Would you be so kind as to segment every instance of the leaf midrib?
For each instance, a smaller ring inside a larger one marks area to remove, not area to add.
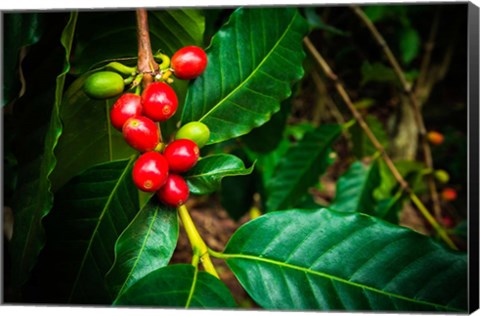
[[[294,270],[301,271],[307,274],[310,274],[346,284],[350,286],[355,287],[398,299],[410,302],[417,304],[421,304],[433,307],[437,309],[445,309],[460,312],[464,312],[464,310],[425,301],[416,300],[399,294],[388,292],[369,286],[354,282],[332,275],[318,271],[313,270],[303,267],[267,258],[254,256],[255,255],[220,253],[212,253],[214,256],[225,260],[239,259],[263,262],[268,264],[280,266],[280,267]]]
[[[158,214],[158,209],[155,209],[155,211],[153,215],[150,219],[150,223],[148,228],[146,232],[145,231],[145,236],[142,242],[142,244],[140,248],[137,253],[137,257],[127,276],[120,289],[118,292],[117,297],[121,295],[124,291],[124,289],[131,277],[139,262],[142,253],[143,253],[146,246],[148,240],[152,231],[152,228],[154,223],[157,218]]]
[[[255,75],[263,65],[273,53],[277,48],[283,40],[288,32],[292,27],[293,23],[296,19],[298,14],[296,11],[290,22],[279,39],[262,60],[252,71],[238,86],[225,96],[214,106],[197,121],[202,121],[223,104],[228,99],[244,86],[249,81],[251,77]]]
[[[78,282],[79,282],[82,271],[83,271],[86,260],[91,250],[92,245],[101,223],[104,221],[100,220],[103,218],[108,209],[108,206],[111,204],[112,198],[115,194],[119,186],[122,181],[121,180],[125,177],[130,166],[133,163],[135,156],[131,156],[130,160],[120,176],[117,181],[113,189],[111,194],[109,196],[107,201],[98,218],[99,218],[98,222],[93,231],[86,250],[83,257],[75,279],[75,281],[72,287],[68,301],[71,302],[77,287]]]

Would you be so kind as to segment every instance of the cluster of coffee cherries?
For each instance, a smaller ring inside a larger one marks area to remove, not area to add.
[[[134,184],[141,190],[147,192],[155,192],[162,203],[173,207],[177,207],[185,203],[189,196],[189,188],[182,174],[190,170],[198,161],[200,154],[200,148],[206,144],[210,136],[210,132],[207,126],[200,122],[190,122],[181,127],[175,135],[175,139],[166,145],[160,141],[161,135],[158,123],[165,122],[175,114],[178,106],[178,100],[175,91],[169,84],[172,80],[161,73],[155,78],[159,81],[151,82],[140,94],[138,89],[133,93],[127,92],[122,94],[113,105],[110,112],[110,120],[113,127],[122,132],[124,138],[127,144],[141,153],[134,164],[132,175]],[[188,80],[196,78],[206,69],[207,57],[203,49],[195,46],[188,46],[179,50],[172,56],[171,66],[165,71],[180,79]],[[89,95],[88,88],[92,86],[99,87],[88,78],[84,86],[85,92]],[[98,99],[97,95],[90,96]]]

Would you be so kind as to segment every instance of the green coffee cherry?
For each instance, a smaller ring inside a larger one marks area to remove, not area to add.
[[[195,120],[194,122],[190,122],[181,127],[177,132],[174,139],[188,139],[193,141],[197,144],[199,148],[202,148],[208,141],[210,137],[210,131],[208,127],[204,124]]]
[[[119,95],[123,92],[124,88],[124,81],[123,77],[119,74],[115,72],[107,71],[99,71],[89,76],[86,80],[83,87],[85,92],[90,98],[97,99],[106,99],[114,97]]]
[[[434,172],[434,176],[436,180],[443,184],[444,184],[448,182],[449,180],[449,174],[444,170],[437,170]]]

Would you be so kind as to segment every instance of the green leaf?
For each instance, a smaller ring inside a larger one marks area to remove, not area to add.
[[[370,82],[393,83],[399,85],[399,82],[393,70],[389,67],[377,62],[372,64],[368,62],[364,62],[361,67],[362,78],[361,85],[364,85]]]
[[[334,34],[342,36],[347,36],[351,35],[349,33],[327,24],[322,20],[320,16],[316,11],[317,8],[313,7],[308,7],[304,9],[305,15],[306,18],[311,28],[317,30],[322,30],[333,33]]]
[[[122,160],[96,165],[70,180],[56,195],[54,208],[46,222],[48,242],[45,251],[44,259],[38,273],[46,280],[41,283],[45,288],[48,302],[57,303],[111,304],[111,297],[104,281],[105,274],[111,268],[114,261],[114,251],[115,243],[122,232],[129,224],[139,209],[138,200],[138,193],[131,176],[132,167],[135,160],[133,155],[129,160]]]
[[[397,76],[394,72],[393,69],[380,63],[375,63],[371,64],[368,62],[364,62],[361,67],[362,79],[360,84],[363,86],[364,85],[371,82],[383,83],[387,83],[394,84],[397,88],[401,89],[403,88]],[[405,77],[408,81],[412,82],[419,76],[419,70],[414,69],[405,73]]]
[[[110,109],[113,104],[114,100],[106,100],[102,101],[89,99],[82,90],[83,83],[88,75],[84,75],[72,83],[65,93],[65,96],[60,109],[60,115],[63,122],[63,134],[55,151],[58,161],[58,163],[52,175],[53,190],[56,191],[74,176],[92,166],[96,164],[130,157],[135,151],[125,141],[121,132],[117,130],[110,124],[109,115]]]
[[[177,212],[175,208],[167,208],[159,202],[156,196],[153,196],[135,217],[129,225],[122,233],[116,242],[115,247],[115,260],[113,266],[106,276],[106,282],[114,297],[117,297],[137,281],[149,273],[168,264],[173,254],[177,243],[179,230]]]
[[[265,153],[272,151],[279,145],[283,137],[291,107],[291,100],[287,99],[286,101],[282,102],[280,111],[274,114],[268,122],[259,127],[255,128],[241,138],[243,139],[248,148],[256,152]]]
[[[43,60],[44,64],[34,70],[31,76],[25,80],[35,88],[28,91],[16,106],[17,125],[20,130],[15,141],[16,147],[16,154],[19,164],[18,185],[12,203],[15,214],[14,231],[10,246],[12,258],[12,281],[15,286],[19,286],[26,282],[30,273],[45,242],[45,235],[42,220],[50,211],[53,201],[49,176],[57,163],[53,151],[62,132],[61,122],[59,116],[59,105],[62,97],[66,73],[68,72],[70,66],[68,62],[77,17],[77,13],[72,13],[61,35],[61,47],[53,47],[48,59]],[[52,66],[56,66],[49,69],[44,69]],[[42,82],[37,85],[38,81]]]
[[[319,177],[326,169],[329,163],[329,159],[330,147],[336,139],[340,136],[342,128],[340,125],[322,125],[312,132],[307,133],[301,141],[290,149],[279,163],[273,176],[269,181],[267,185],[267,191],[268,197],[266,205],[268,211],[274,211],[291,207],[300,199],[310,186],[317,182]]]
[[[365,157],[374,155],[377,151],[377,150],[358,123],[355,123],[351,128],[351,132],[350,132],[353,145],[353,152],[357,158],[357,159],[361,159]],[[382,146],[386,149],[388,149],[389,141],[388,136],[383,125],[375,116],[371,115],[366,115],[365,120],[370,129]]]
[[[400,45],[402,61],[408,65],[418,54],[420,49],[421,41],[420,37],[418,33],[414,28],[408,27],[401,32],[400,39]]]
[[[17,96],[20,89],[20,82],[17,71],[19,64],[19,52],[22,47],[28,46],[38,42],[44,30],[43,21],[44,15],[37,13],[25,13],[7,13],[3,15],[3,23],[4,37],[3,47],[5,48],[3,52],[3,90],[2,107],[8,103]]]
[[[200,271],[191,265],[181,264],[170,265],[152,272],[134,284],[116,300],[114,301],[113,305],[153,306],[170,307],[185,307],[222,308],[235,307],[236,305],[234,300],[225,284],[218,279],[206,272]]]
[[[261,306],[268,309],[307,310],[367,310],[388,311],[392,310],[415,311],[436,311],[465,312],[467,308],[467,256],[447,249],[428,238],[409,229],[390,224],[370,216],[358,213],[340,213],[325,209],[314,210],[291,210],[267,214],[242,226],[232,237],[226,247],[224,254],[214,254],[220,258],[225,259],[229,267],[252,298]]]
[[[287,139],[283,138],[280,142],[276,149],[268,153],[261,154],[251,151],[246,148],[246,152],[250,160],[256,161],[256,170],[258,170],[262,177],[264,184],[268,183],[274,173],[276,167],[279,162],[289,150],[291,144]]]
[[[373,196],[374,191],[380,183],[380,178],[377,161],[375,161],[367,166],[359,161],[355,161],[350,167],[338,180],[336,186],[336,195],[330,207],[332,209],[343,212],[360,212],[373,215],[376,202]]]
[[[220,142],[245,134],[268,121],[272,115],[280,109],[280,102],[291,96],[291,86],[303,76],[302,61],[305,55],[302,44],[308,29],[307,23],[295,8],[239,8],[231,15],[230,19],[217,33],[212,39],[211,46],[207,49],[208,65],[204,73],[193,82],[188,91],[185,105],[182,115],[182,122],[203,121],[211,130],[210,144]]]
[[[184,175],[191,192],[195,194],[208,194],[214,192],[219,188],[221,180],[225,177],[229,176],[246,175],[250,174],[253,170],[254,166],[253,164],[250,168],[246,168],[242,160],[234,155],[224,154],[214,154],[200,159],[194,167]]]

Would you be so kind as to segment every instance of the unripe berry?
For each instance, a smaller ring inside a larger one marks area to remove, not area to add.
[[[163,156],[163,155],[155,151],[151,151],[143,154],[138,158],[134,165],[132,173],[133,180],[138,189],[147,192],[154,192],[160,189],[166,182],[169,173],[169,169],[167,160]]]
[[[158,126],[151,120],[143,116],[139,116],[137,117],[133,117],[127,120],[124,125],[122,130],[124,138],[129,145],[140,152],[153,151],[159,143],[160,132]]]
[[[115,72],[109,71],[100,71],[92,74],[88,77],[84,83],[83,90],[90,98],[95,99],[106,99],[114,97],[121,94],[124,89],[124,81],[123,77],[119,74]]]
[[[111,123],[116,129],[121,130],[124,124],[129,118],[139,116],[141,115],[142,111],[141,97],[132,93],[126,93],[119,97],[112,107],[110,114]]]
[[[154,121],[162,122],[167,120],[174,115],[177,109],[178,105],[178,99],[174,90],[167,84],[163,82],[154,82],[147,86],[143,92],[141,97],[143,106],[143,115],[149,118]]]
[[[175,174],[170,174],[167,178],[166,183],[158,190],[157,195],[159,197],[160,201],[169,206],[176,207],[180,206],[186,202],[189,196],[189,189],[187,184],[184,179],[180,176]]]
[[[174,139],[188,139],[193,141],[197,144],[199,148],[202,148],[208,141],[210,137],[210,131],[208,127],[202,122],[194,121],[195,122],[190,122],[182,126],[177,132]]]
[[[437,170],[434,172],[434,176],[436,180],[443,184],[444,184],[448,182],[450,178],[449,173],[444,170]]]
[[[435,131],[430,131],[429,133],[428,131],[427,137],[428,141],[434,145],[439,145],[444,142],[444,138],[443,134],[440,133]]]
[[[177,51],[171,58],[171,66],[174,71],[174,74],[177,78],[187,80],[193,79],[199,76],[205,69],[207,65],[207,56],[205,52],[202,48],[195,46],[186,46]]]
[[[448,188],[444,188],[441,194],[441,197],[446,201],[453,201],[457,199],[457,193],[455,189],[447,187]]]
[[[174,141],[167,145],[164,151],[164,155],[168,162],[172,172],[179,173],[185,172],[192,168],[197,162],[200,154],[200,151],[197,145],[193,141],[186,139],[180,139]]]

